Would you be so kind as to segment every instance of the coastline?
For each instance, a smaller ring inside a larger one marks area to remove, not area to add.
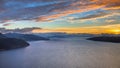
[[[98,36],[100,37],[95,37],[87,38],[87,40],[97,41],[106,42],[116,43],[120,43],[120,35],[119,37],[117,36]]]

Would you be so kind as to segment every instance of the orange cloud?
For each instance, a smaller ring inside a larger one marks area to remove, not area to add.
[[[79,9],[74,9],[68,10],[61,12],[59,10],[55,10],[56,12],[60,12],[60,13],[46,16],[42,16],[37,19],[37,21],[47,21],[56,19],[61,17],[66,16],[70,14],[73,14],[87,11],[92,10],[98,9],[104,7],[104,5],[99,5],[99,6],[95,4],[96,5],[91,5],[87,7],[79,7]],[[84,8],[84,9],[83,10],[83,8]]]
[[[80,1],[82,0],[75,2],[70,5],[70,7],[73,7],[66,10],[62,11],[64,10],[59,9],[53,10],[53,12],[57,12],[57,14],[53,14],[39,17],[37,20],[38,21],[45,21],[54,20],[58,18],[72,14],[86,12],[87,11],[99,9],[109,10],[120,9],[120,0],[90,0],[89,2],[85,1]],[[95,2],[91,4],[90,2]]]
[[[89,0],[92,2],[98,2],[100,0]]]
[[[115,6],[114,7],[106,8],[103,9],[107,10],[115,10],[120,9],[120,6]]]
[[[104,5],[106,6],[102,9],[107,10],[111,10],[120,9],[120,0],[99,0],[99,2],[98,0],[96,4],[99,4]]]

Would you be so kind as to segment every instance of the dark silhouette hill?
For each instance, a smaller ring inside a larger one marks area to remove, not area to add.
[[[29,45],[30,44],[25,41],[21,39],[11,38],[9,38],[0,33],[0,50],[7,50],[19,48],[25,47]]]
[[[29,44],[23,40],[14,38],[1,38],[0,41],[0,50],[6,50],[19,48],[28,46]]]
[[[107,42],[120,43],[120,36],[98,36],[100,37],[96,37],[88,38],[88,40],[99,41]]]

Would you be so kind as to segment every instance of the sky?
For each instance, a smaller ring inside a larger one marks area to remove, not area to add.
[[[91,33],[95,34],[104,33],[108,33],[119,34],[120,32],[120,0],[0,0],[0,32],[4,33],[7,32],[11,32],[30,33],[39,33],[54,32],[58,32],[75,33]]]

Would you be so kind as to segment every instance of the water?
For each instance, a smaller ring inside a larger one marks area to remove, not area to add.
[[[66,39],[47,41],[42,41],[30,42],[31,46],[24,48],[13,50],[0,52],[0,68],[120,68],[120,44],[116,43],[98,42],[97,42],[86,40],[83,38],[66,38]]]

